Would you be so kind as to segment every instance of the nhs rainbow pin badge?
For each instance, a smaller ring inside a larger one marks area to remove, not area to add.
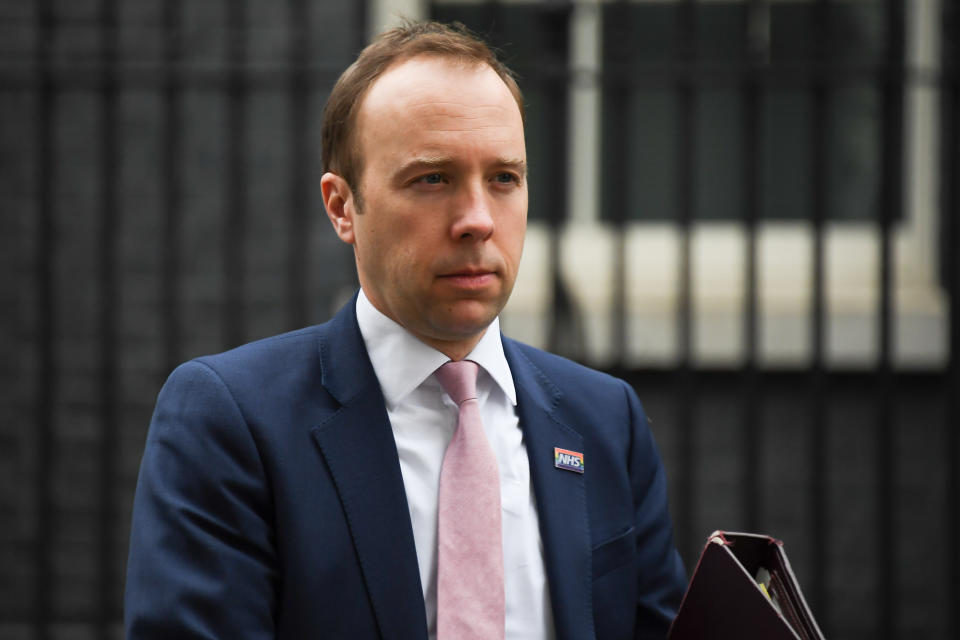
[[[584,473],[584,458],[583,453],[556,447],[554,448],[555,468],[571,471],[578,473]]]

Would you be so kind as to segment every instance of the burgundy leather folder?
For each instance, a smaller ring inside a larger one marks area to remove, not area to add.
[[[709,537],[668,636],[668,640],[732,639],[745,640],[825,640],[804,598],[780,541],[765,535],[717,531]]]

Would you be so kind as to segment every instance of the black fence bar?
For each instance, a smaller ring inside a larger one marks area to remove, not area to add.
[[[611,336],[614,346],[616,365],[622,369],[625,365],[624,357],[627,341],[626,266],[626,253],[625,228],[629,206],[626,186],[630,184],[628,147],[629,137],[627,130],[619,135],[610,135],[605,138],[611,146],[608,171],[614,175],[608,201],[611,207],[610,218],[618,231],[614,236],[613,266],[614,274],[611,325]],[[627,108],[630,84],[625,81],[625,73],[618,73],[606,88],[604,99],[609,103],[606,112],[615,127],[630,128],[631,118]],[[611,29],[604,30],[615,34],[615,41],[624,42],[629,38],[629,2],[621,1],[609,7],[606,17],[611,23]]]
[[[180,78],[180,67],[182,56],[182,0],[167,0],[163,4],[163,56],[164,70],[162,84],[162,140],[160,150],[160,181],[163,186],[161,209],[163,213],[162,231],[161,264],[161,347],[164,374],[169,373],[182,359],[181,347],[182,341],[180,320],[182,309],[181,283],[183,186],[180,172],[183,128],[182,84]]]
[[[368,2],[365,1],[361,2],[353,2],[355,33],[357,34],[357,47],[356,52],[359,53],[366,45],[368,41],[367,33],[368,25]],[[339,76],[343,69],[341,68],[330,78],[329,83],[331,87],[333,83]]]
[[[308,21],[306,0],[288,0],[289,73],[290,85],[288,89],[289,120],[288,124],[290,161],[289,178],[289,227],[286,284],[287,288],[287,324],[290,329],[308,325],[309,314],[308,270],[310,216],[309,203],[308,178],[313,175],[310,148],[309,123],[309,86],[307,80],[308,42],[307,26]]]
[[[546,214],[545,221],[549,227],[547,260],[552,304],[552,312],[547,319],[546,347],[553,351],[563,351],[579,356],[583,349],[583,337],[575,310],[576,306],[565,283],[562,272],[563,251],[560,232],[568,211],[566,195],[561,188],[550,190],[545,208]],[[530,168],[534,180],[555,180],[556,185],[565,185],[567,176],[565,122],[566,110],[546,109],[537,116],[549,118],[549,129],[556,132],[557,136],[549,140],[550,151],[547,155],[547,164]],[[560,105],[567,104],[567,76],[556,76],[531,65],[524,69],[515,68],[521,83],[542,91],[542,104]],[[480,24],[489,25],[493,41],[509,46],[506,33],[506,9],[500,1],[486,3]]]
[[[944,235],[947,240],[942,245],[945,281],[950,302],[949,343],[950,355],[945,394],[946,416],[944,423],[944,458],[945,472],[944,511],[945,515],[944,544],[947,565],[945,574],[950,577],[946,586],[945,637],[960,638],[960,592],[960,582],[956,578],[960,573],[960,545],[956,544],[960,537],[960,392],[960,281],[960,178],[960,42],[957,37],[960,32],[960,9],[956,2],[947,2],[942,8],[942,40],[945,54],[941,60],[944,68],[942,110],[945,133],[941,150],[941,201],[943,208]]]
[[[119,391],[117,330],[119,307],[118,233],[121,189],[119,171],[120,140],[119,93],[115,72],[118,56],[118,8],[116,0],[102,0],[99,19],[100,33],[102,82],[100,90],[100,180],[99,191],[101,218],[98,233],[99,272],[98,349],[100,354],[99,371],[99,412],[101,416],[98,447],[97,493],[97,520],[96,529],[98,558],[96,630],[101,637],[107,637],[108,626],[117,618],[114,584],[116,548],[113,497],[119,448],[117,443],[118,429],[118,399]]]
[[[227,56],[230,72],[227,89],[225,154],[226,172],[224,183],[223,248],[223,285],[222,328],[224,347],[231,348],[243,343],[247,334],[243,310],[246,279],[246,244],[248,221],[248,204],[246,178],[246,164],[249,148],[247,127],[248,97],[247,75],[245,69],[247,42],[247,0],[229,0],[225,3],[227,32]]]
[[[760,531],[762,518],[761,491],[763,471],[762,436],[759,414],[763,402],[762,381],[758,375],[758,337],[760,328],[758,302],[757,225],[761,209],[762,159],[761,118],[762,96],[756,70],[763,62],[766,49],[765,33],[768,28],[765,2],[761,0],[750,0],[746,7],[745,26],[748,43],[744,62],[746,70],[742,93],[744,99],[742,118],[745,136],[743,181],[744,217],[746,244],[742,336],[744,351],[744,363],[742,371],[741,408],[743,417],[742,446],[743,452],[741,486],[743,505],[743,526],[750,531]]]
[[[678,493],[678,547],[692,562],[696,548],[708,532],[694,532],[694,516],[696,509],[697,460],[694,441],[696,381],[693,365],[692,279],[690,234],[695,203],[695,185],[694,172],[696,153],[695,118],[696,114],[696,96],[692,78],[681,74],[677,88],[678,103],[677,134],[677,201],[678,205],[677,218],[680,231],[677,324],[678,365],[676,369],[675,401],[678,436],[678,456],[681,482]],[[696,17],[694,0],[682,0],[678,7],[676,27],[677,57],[692,68],[696,57]]]
[[[54,190],[58,183],[54,139],[57,92],[51,72],[50,45],[55,24],[52,0],[43,0],[37,4],[36,72],[38,79],[36,134],[37,140],[36,180],[38,217],[35,262],[37,297],[37,328],[36,332],[37,358],[35,407],[36,425],[36,446],[34,456],[34,481],[36,501],[36,528],[34,546],[33,624],[36,640],[46,640],[49,636],[48,624],[51,617],[53,504],[50,474],[54,461],[55,402],[59,394],[57,371],[59,356],[56,348],[54,327],[57,313],[54,261],[57,247],[56,239]]]
[[[561,273],[562,258],[560,229],[568,216],[569,209],[565,191],[558,188],[549,191],[549,201],[546,207],[548,224],[550,228],[550,244],[549,265],[554,311],[549,320],[548,344],[552,350],[558,350],[565,344],[575,350],[583,348],[583,337],[579,320],[575,312],[575,306]],[[551,120],[548,129],[558,133],[550,142],[553,147],[547,157],[547,164],[537,172],[544,180],[553,179],[558,186],[567,184],[568,169],[566,162],[566,109],[546,109],[543,114]],[[544,89],[544,104],[567,104],[567,83],[552,76],[547,76],[540,80]]]
[[[897,583],[898,537],[896,533],[896,517],[897,508],[895,486],[898,470],[894,444],[895,437],[894,418],[896,388],[892,379],[893,277],[892,233],[894,220],[901,219],[903,204],[903,139],[904,93],[903,74],[905,47],[904,38],[904,0],[887,0],[885,7],[885,26],[887,31],[885,68],[881,79],[882,97],[881,139],[882,153],[879,212],[880,244],[879,352],[879,361],[877,369],[876,400],[878,427],[877,439],[876,482],[879,501],[877,531],[882,540],[877,546],[877,565],[879,569],[878,620],[878,637],[892,638],[896,635],[898,620]]]
[[[222,92],[228,91],[233,76],[240,71],[248,89],[283,91],[289,87],[289,65],[264,62],[237,69],[230,64],[198,64],[183,67],[180,72],[180,82],[185,88]],[[56,67],[49,70],[55,85],[62,91],[74,91],[95,90],[99,87],[101,70],[98,65],[84,61],[58,61]],[[139,90],[154,89],[163,83],[167,65],[162,62],[138,64],[124,63],[117,68],[118,81],[128,89]],[[345,67],[325,60],[313,60],[308,67],[305,76],[311,88],[330,89]],[[35,76],[26,74],[20,69],[0,68],[0,81],[5,88],[27,91],[39,89],[40,81]],[[863,69],[861,75],[867,75],[869,70]]]
[[[811,550],[811,580],[810,599],[815,615],[823,622],[829,621],[829,599],[826,594],[830,536],[827,518],[828,502],[829,468],[827,461],[827,386],[825,373],[826,325],[826,311],[824,231],[828,202],[827,150],[829,125],[827,71],[829,56],[827,45],[829,0],[815,0],[813,16],[813,57],[816,70],[812,87],[812,146],[810,156],[810,169],[812,193],[810,217],[812,228],[812,285],[810,341],[811,345],[810,382],[810,466],[809,495]]]
[[[677,76],[687,74],[697,85],[709,87],[736,86],[741,80],[743,71],[734,66],[703,64],[693,67],[668,63],[645,67],[637,62],[624,77],[632,84],[649,88],[667,88],[675,86]],[[181,82],[186,88],[226,91],[236,70],[232,64],[187,66],[181,70]],[[82,90],[99,86],[100,66],[81,60],[58,63],[51,73],[57,86],[64,90]],[[791,87],[811,83],[817,72],[813,66],[805,63],[785,63],[757,71],[762,84],[768,87]],[[289,87],[288,64],[259,62],[242,69],[247,88],[261,90],[284,90]],[[117,71],[121,83],[129,89],[150,89],[162,84],[166,65],[160,62],[122,65]],[[829,84],[839,87],[877,79],[877,67],[874,63],[838,64],[832,67],[828,80]],[[344,66],[323,60],[312,60],[305,75],[310,86],[329,89],[343,70]],[[22,90],[36,90],[39,85],[38,78],[19,69],[2,68],[0,72],[0,81],[8,88]],[[915,84],[938,86],[939,76],[925,69],[904,69],[905,78]]]

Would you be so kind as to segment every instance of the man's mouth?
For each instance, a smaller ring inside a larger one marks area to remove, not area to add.
[[[451,284],[459,288],[470,289],[478,289],[483,288],[491,284],[496,277],[496,273],[488,269],[472,268],[465,268],[440,275],[442,280]]]

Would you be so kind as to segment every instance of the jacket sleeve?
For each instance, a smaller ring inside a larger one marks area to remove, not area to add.
[[[126,637],[131,639],[208,638],[254,639],[273,638],[278,585],[270,492],[256,443],[232,394],[217,373],[204,363],[195,360],[175,370],[160,393],[148,433],[134,501],[125,597]]]
[[[668,511],[666,474],[644,412],[633,389],[624,382],[631,416],[632,440],[629,460],[635,507],[634,526],[636,537],[638,565],[638,605],[635,637],[639,639],[665,638],[685,591],[687,582],[685,568],[674,543],[672,523]]]

